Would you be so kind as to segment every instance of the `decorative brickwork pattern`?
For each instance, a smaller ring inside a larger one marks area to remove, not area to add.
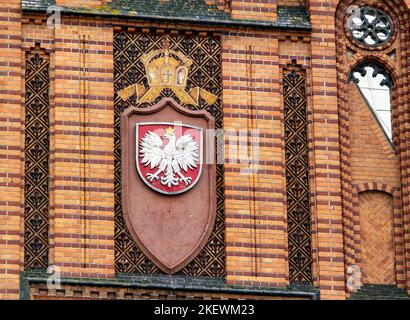
[[[306,86],[306,78],[302,71],[293,66],[290,71],[285,70],[283,81],[283,89],[284,110],[286,177],[286,183],[288,234],[288,244],[289,278],[290,282],[305,283],[312,283],[312,269],[310,211],[309,168],[309,161],[307,111]]]
[[[361,212],[367,208],[360,201],[367,192],[389,193],[392,197],[392,219],[395,285],[383,285],[390,294],[389,286],[410,289],[410,132],[408,128],[410,116],[410,37],[409,0],[232,0],[230,9],[223,8],[224,0],[154,1],[57,0],[70,14],[62,14],[61,25],[48,29],[45,8],[55,0],[0,1],[0,82],[0,299],[17,299],[24,283],[19,280],[24,267],[25,139],[25,77],[26,53],[36,48],[44,49],[50,57],[50,177],[49,264],[60,266],[64,278],[73,277],[74,281],[55,291],[46,289],[45,284],[20,293],[37,298],[102,299],[187,298],[186,291],[177,289],[145,289],[114,278],[118,272],[117,242],[113,238],[127,234],[115,227],[114,196],[118,197],[114,176],[114,113],[122,111],[114,108],[114,79],[113,34],[123,27],[136,36],[136,30],[143,30],[151,37],[161,38],[164,30],[178,30],[190,39],[218,30],[221,34],[223,122],[227,141],[236,140],[237,154],[226,163],[220,178],[224,183],[224,231],[226,249],[218,251],[227,261],[220,279],[205,279],[207,283],[217,280],[248,291],[265,286],[266,291],[286,288],[290,281],[285,165],[283,72],[293,60],[305,72],[309,129],[309,155],[312,268],[313,283],[320,291],[320,299],[345,299],[350,293],[346,283],[348,266],[363,264],[367,274],[376,273],[379,262],[361,252],[376,251],[361,234]],[[389,73],[394,81],[392,92],[393,147],[387,142],[355,84],[347,80],[351,70],[368,61],[375,62]],[[356,42],[347,28],[348,8],[352,5],[379,8],[392,18],[391,39],[372,48]],[[137,249],[126,251],[125,269],[142,274],[154,273],[148,260],[146,271],[140,272],[134,267],[140,253]],[[259,162],[252,162],[252,135],[237,136],[238,130],[258,130]],[[194,298],[218,298],[216,292],[193,292]],[[116,91],[135,79],[116,82]],[[125,247],[134,249],[131,238],[124,237]],[[195,278],[181,276],[190,287]],[[126,78],[141,72],[128,72]],[[169,277],[174,286],[175,277]],[[382,281],[372,278],[364,281]]]
[[[127,229],[122,213],[121,198],[121,150],[120,115],[126,108],[137,104],[135,96],[124,102],[116,95],[115,102],[115,256],[116,272],[127,273],[154,274],[159,272],[158,268],[140,251]],[[188,80],[187,89],[195,87],[203,88],[216,95],[221,97],[221,78],[220,41],[211,36],[201,37],[197,34],[190,37],[179,35],[169,37],[171,49],[181,52],[193,61]],[[138,83],[147,85],[145,75],[144,66],[140,60],[141,56],[153,50],[157,50],[163,47],[164,36],[148,33],[134,33],[120,32],[115,35],[114,47],[115,65],[115,88],[116,92],[132,84]],[[193,276],[222,277],[225,273],[225,247],[224,240],[225,234],[223,165],[217,165],[217,216],[213,231],[207,244],[195,260],[188,264],[181,272],[187,275]],[[217,128],[222,128],[222,113],[220,101],[209,107],[201,100],[198,109],[207,109],[215,118]],[[172,91],[165,89],[156,102],[163,97],[172,97],[177,100]],[[192,105],[184,105],[188,108],[195,109]],[[145,104],[141,107],[146,107],[151,104]]]
[[[49,57],[39,51],[28,55],[26,66],[26,88],[25,103],[26,107],[25,136],[25,229],[24,233],[25,241],[24,245],[25,251],[24,261],[25,269],[46,269],[48,265],[49,239],[49,155],[50,148],[49,129],[49,90],[50,86],[49,67]]]
[[[405,251],[409,244],[408,221],[408,149],[405,136],[409,133],[404,124],[408,118],[408,112],[405,106],[408,102],[408,46],[409,40],[408,33],[403,31],[409,29],[408,9],[402,1],[353,1],[347,0],[340,2],[336,13],[337,57],[339,112],[343,206],[345,265],[349,266],[360,262],[361,240],[359,224],[358,201],[355,188],[355,184],[362,183],[369,185],[378,184],[387,182],[397,190],[394,194],[394,213],[395,275],[398,287],[404,287],[406,280]],[[392,91],[392,121],[394,150],[387,142],[359,91],[348,79],[349,73],[357,67],[370,62],[377,62],[378,66],[386,70],[392,77],[394,84]],[[373,47],[363,45],[354,40],[348,28],[349,8],[350,4],[363,8],[370,6],[383,11],[391,18],[393,27],[390,41],[385,42]],[[400,191],[404,197],[400,200]],[[397,189],[401,185],[403,190]],[[369,134],[370,129],[374,135]],[[407,274],[407,283],[409,278]]]
[[[360,221],[361,243],[361,257],[362,281],[366,284],[395,284],[395,254],[393,226],[393,197],[387,193],[376,191],[367,191],[359,194],[359,209]]]
[[[369,255],[384,256],[376,250],[372,254],[367,248],[367,254],[363,256],[364,249],[362,225],[369,217],[362,218],[360,195],[370,191],[378,191],[387,193],[393,196],[392,212],[389,223],[394,226],[391,231],[392,250],[394,257],[392,269],[396,283],[403,281],[402,267],[400,261],[403,240],[402,211],[399,187],[400,179],[399,160],[378,122],[363,97],[360,91],[354,83],[350,83],[347,89],[349,94],[349,120],[350,132],[349,136],[350,146],[350,170],[353,183],[352,204],[353,212],[350,217],[352,226],[346,227],[346,233],[350,235],[351,239],[348,256],[356,265],[366,264],[367,268],[380,269],[380,262],[369,259]],[[378,230],[374,236],[382,237]],[[369,281],[374,280],[373,276]]]

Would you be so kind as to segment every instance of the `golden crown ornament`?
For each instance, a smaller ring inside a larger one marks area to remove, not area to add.
[[[170,49],[169,38],[164,38],[163,50],[154,50],[142,56],[141,60],[144,65],[149,88],[141,84],[134,84],[119,91],[118,93],[122,100],[127,101],[132,95],[136,94],[138,104],[145,103],[154,102],[164,89],[169,89],[173,91],[182,104],[188,104],[196,106],[199,104],[199,99],[202,98],[208,105],[212,105],[218,100],[217,96],[199,87],[193,88],[187,92],[186,89],[189,71],[193,63],[190,59],[181,53]]]
[[[170,127],[165,130],[166,134],[171,135],[175,135],[175,129]]]

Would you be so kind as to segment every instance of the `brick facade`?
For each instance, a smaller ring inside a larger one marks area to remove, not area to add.
[[[313,289],[320,291],[320,299],[347,299],[351,295],[346,285],[349,266],[357,264],[367,271],[366,283],[373,283],[370,273],[385,272],[385,282],[410,290],[410,236],[409,113],[409,1],[374,0],[364,1],[282,1],[278,0],[260,1],[200,1],[212,8],[211,12],[227,20],[216,24],[147,18],[120,19],[118,11],[108,10],[106,18],[91,15],[92,9],[103,11],[116,1],[56,1],[57,6],[86,7],[88,12],[62,13],[61,26],[47,27],[48,14],[39,10],[22,9],[21,1],[1,1],[0,11],[0,190],[0,299],[17,299],[22,296],[20,280],[25,274],[24,265],[25,97],[25,70],[27,54],[38,49],[50,58],[50,90],[49,103],[50,130],[49,179],[49,264],[61,268],[63,278],[114,281],[120,276],[115,271],[114,158],[114,34],[119,30],[154,32],[182,32],[188,37],[194,32],[201,34],[214,33],[221,39],[222,97],[223,128],[225,132],[225,154],[231,153],[224,166],[225,194],[225,285],[261,290],[259,297],[287,296],[283,291],[289,289],[288,222],[286,207],[286,184],[284,126],[283,73],[291,65],[296,65],[305,73],[308,127],[311,239]],[[357,87],[347,81],[350,70],[367,59],[379,62],[392,74],[395,84],[392,94],[394,148],[389,144]],[[355,46],[344,30],[346,11],[352,3],[380,7],[391,15],[397,31],[390,45],[370,50]],[[77,282],[56,293],[47,291],[42,284],[28,288],[32,298],[63,297],[102,298],[132,298],[146,296],[177,296],[185,293],[150,289],[140,292],[123,287],[113,293],[107,289],[98,289],[88,282],[81,286]],[[363,257],[372,247],[370,242],[378,225],[368,220],[381,213],[371,211],[366,203],[372,199],[381,205],[386,225],[380,238],[389,251],[389,263],[384,267],[376,260]],[[283,6],[292,7],[291,13],[309,10],[311,27],[297,27],[294,21],[284,27],[282,11]],[[257,130],[259,164],[248,160],[256,153],[250,141],[250,132]],[[208,295],[217,298],[254,298],[259,296],[254,290],[252,294]],[[247,129],[249,134],[238,138],[237,131]],[[233,158],[230,141],[238,142]],[[249,24],[246,28],[236,24],[235,19]],[[261,293],[276,288],[275,293]]]
[[[277,0],[266,0],[262,1],[256,0],[231,0],[231,7],[232,17],[238,19],[248,19],[255,20],[272,21],[276,20],[277,16]]]
[[[0,43],[1,69],[0,92],[1,96],[0,101],[0,129],[2,133],[0,137],[0,206],[1,210],[0,221],[2,228],[0,232],[0,272],[1,276],[0,287],[0,296],[9,299],[17,298],[19,293],[19,272],[22,266],[21,261],[23,256],[22,229],[23,224],[21,202],[22,190],[22,147],[21,104],[22,96],[21,61],[20,57],[22,37],[21,12],[21,1],[0,1],[0,8]]]

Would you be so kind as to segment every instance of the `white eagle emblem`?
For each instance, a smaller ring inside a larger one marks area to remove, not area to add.
[[[164,142],[159,135],[149,130],[140,141],[140,146],[139,157],[142,158],[141,163],[144,167],[148,166],[152,169],[156,168],[155,173],[147,173],[146,177],[151,183],[155,180],[160,180],[161,184],[168,187],[177,186],[182,182],[187,186],[192,183],[192,178],[184,176],[183,171],[186,173],[190,170],[197,168],[197,163],[199,159],[199,146],[193,137],[189,134],[184,135],[176,139],[174,128],[166,128],[163,140],[167,139],[168,143],[164,146]],[[163,173],[161,177],[159,175]]]

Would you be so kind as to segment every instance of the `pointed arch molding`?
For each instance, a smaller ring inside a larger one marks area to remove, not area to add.
[[[392,194],[394,198],[394,211],[396,258],[395,257],[397,286],[410,288],[410,258],[409,253],[410,233],[409,217],[410,191],[410,174],[408,173],[406,159],[410,158],[410,149],[407,145],[410,138],[410,133],[405,128],[406,119],[409,119],[409,80],[408,76],[410,66],[408,57],[410,53],[409,30],[410,30],[409,11],[407,4],[403,0],[365,1],[342,0],[337,7],[335,17],[338,87],[338,91],[341,161],[343,218],[345,262],[346,268],[355,264],[358,260],[360,249],[357,244],[357,211],[357,199],[359,190],[378,190]],[[352,168],[349,113],[350,109],[348,89],[351,71],[364,63],[377,63],[378,67],[383,68],[388,71],[394,84],[392,88],[392,120],[393,140],[400,163],[400,167],[396,169],[400,174],[401,183],[403,187],[400,191],[390,186],[371,183],[355,186],[351,166]],[[348,16],[347,11],[352,4],[360,7],[372,7],[380,9],[391,17],[394,27],[394,33],[391,39],[379,46],[373,47],[366,47],[352,40],[351,36],[346,27]]]
[[[375,61],[364,61],[360,63],[355,67],[351,69],[348,79],[349,82],[354,82],[357,84],[359,83],[359,79],[355,78],[354,74],[355,72],[359,72],[361,76],[365,76],[367,72],[366,72],[365,68],[370,67],[374,69],[372,76],[375,77],[380,74],[381,75],[385,77],[385,78],[380,84],[381,86],[385,86],[389,87],[390,90],[393,89],[394,83],[394,81],[388,70]]]

